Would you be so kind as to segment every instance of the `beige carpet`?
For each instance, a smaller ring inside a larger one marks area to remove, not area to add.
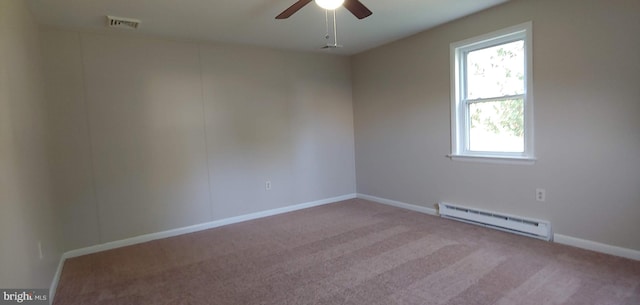
[[[94,254],[67,260],[62,273],[54,304],[275,304],[502,304],[640,304],[640,262],[596,253],[466,224],[361,200],[355,199],[342,202]]]

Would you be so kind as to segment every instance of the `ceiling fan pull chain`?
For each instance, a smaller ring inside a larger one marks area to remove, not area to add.
[[[328,44],[330,36],[329,31],[329,23],[328,10],[325,10],[325,19],[326,31],[325,38],[327,41]]]
[[[337,39],[337,30],[336,13],[334,9],[333,12],[333,20],[334,38],[334,46],[338,46]]]

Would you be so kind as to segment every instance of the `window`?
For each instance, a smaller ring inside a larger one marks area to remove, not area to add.
[[[533,101],[531,93],[532,74],[531,67],[532,59],[531,22],[492,33],[451,44],[452,106],[451,112],[452,132],[452,159],[466,159],[532,163],[534,159],[533,150]]]

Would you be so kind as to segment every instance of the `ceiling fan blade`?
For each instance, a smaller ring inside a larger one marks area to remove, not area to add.
[[[372,15],[372,11],[371,11],[364,5],[361,2],[357,0],[345,0],[343,6],[359,19],[363,19],[371,15]]]
[[[276,19],[284,19],[288,18],[313,0],[299,0],[281,13],[277,16],[276,15]]]

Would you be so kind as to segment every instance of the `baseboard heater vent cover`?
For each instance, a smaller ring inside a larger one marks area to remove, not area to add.
[[[439,213],[441,217],[478,225],[493,228],[499,230],[550,241],[552,240],[551,227],[550,223],[547,221],[526,218],[505,214],[493,212],[446,203],[439,203]]]

